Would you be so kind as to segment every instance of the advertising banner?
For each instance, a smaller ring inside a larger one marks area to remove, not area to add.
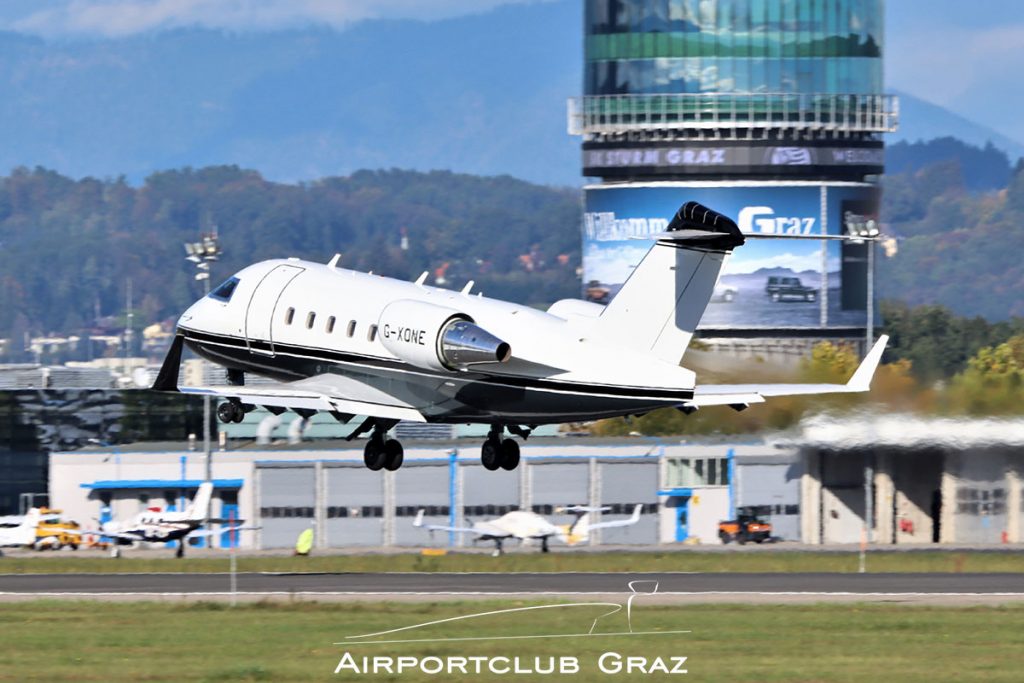
[[[591,301],[608,303],[652,245],[649,241],[637,238],[663,231],[678,208],[691,199],[734,218],[742,231],[749,233],[800,234],[847,234],[869,221],[878,221],[879,189],[869,184],[699,184],[665,183],[586,187],[583,237],[584,296]],[[704,329],[864,327],[867,319],[867,255],[864,243],[805,240],[749,240],[729,257],[701,324]]]

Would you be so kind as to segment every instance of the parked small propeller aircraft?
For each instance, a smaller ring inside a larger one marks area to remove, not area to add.
[[[199,485],[196,495],[185,511],[169,511],[153,508],[141,512],[128,522],[120,523],[115,520],[104,523],[96,530],[78,530],[74,533],[81,535],[92,535],[116,539],[112,554],[117,555],[117,545],[125,545],[136,542],[162,542],[181,541],[176,548],[176,557],[181,558],[184,554],[184,547],[188,538],[208,537],[228,532],[232,529],[225,528],[217,530],[199,529],[207,520],[213,489],[212,482],[204,482]],[[253,528],[235,526],[232,530],[236,532]],[[224,522],[227,520],[208,520],[212,522]]]
[[[0,527],[0,547],[21,547],[32,546],[36,541],[37,530],[41,517],[41,509],[33,507],[29,509],[18,525],[11,527]]]
[[[265,261],[243,269],[190,307],[179,319],[176,336],[153,388],[224,398],[217,412],[223,422],[238,422],[258,404],[278,414],[290,409],[305,417],[324,410],[345,424],[358,414],[367,417],[347,438],[372,432],[364,448],[364,463],[372,470],[397,470],[403,462],[403,446],[386,434],[399,421],[490,424],[491,430],[481,449],[482,465],[491,470],[516,468],[521,457],[518,442],[503,436],[506,431],[525,439],[535,426],[645,413],[669,406],[688,413],[703,407],[726,405],[738,410],[776,396],[867,391],[887,340],[882,336],[846,384],[703,385],[680,363],[711,297],[725,258],[749,238],[852,239],[840,236],[743,234],[732,220],[692,201],[682,206],[664,232],[650,236],[652,247],[608,306],[577,300],[559,300],[545,312],[471,293],[472,281],[458,292],[425,285],[426,273],[413,283],[341,269],[337,255],[326,265],[295,259]],[[177,387],[183,346],[228,369],[227,386]],[[247,374],[274,379],[271,384],[245,385]]]
[[[575,515],[575,520],[569,525],[556,525],[532,511],[512,511],[494,520],[473,523],[471,527],[453,527],[438,525],[424,525],[424,509],[419,510],[413,522],[413,526],[424,528],[431,532],[440,531],[476,534],[476,540],[495,541],[494,557],[503,554],[503,541],[516,537],[521,541],[530,539],[541,540],[541,552],[549,552],[548,538],[555,537],[571,546],[589,540],[589,532],[597,529],[630,526],[639,522],[643,504],[636,504],[630,518],[590,524],[589,517],[592,512],[603,512],[611,509],[606,507],[568,506],[557,511]]]

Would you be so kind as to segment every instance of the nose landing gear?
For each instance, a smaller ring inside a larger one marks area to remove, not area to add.
[[[503,426],[499,425],[493,425],[487,439],[484,443],[481,450],[481,462],[487,470],[494,471],[501,469],[508,471],[515,470],[520,461],[520,448],[518,443],[510,438],[502,439]]]

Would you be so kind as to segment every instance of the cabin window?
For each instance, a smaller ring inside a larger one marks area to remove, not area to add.
[[[224,302],[229,302],[236,288],[239,281],[237,277],[232,277],[220,284],[212,291],[211,291],[209,296]]]
[[[294,318],[295,310],[293,307],[289,307],[286,311],[284,321],[286,325],[291,325]]]
[[[310,311],[307,316],[306,325],[307,329],[312,329],[315,321],[316,316],[315,312]]]
[[[356,329],[356,321],[353,320],[349,322],[347,330],[347,337],[353,337],[355,333]]]
[[[326,332],[329,334],[333,333],[336,321],[335,316],[330,316],[327,321],[326,328]]]
[[[377,333],[377,324],[371,324],[368,331],[367,339],[371,342],[375,341]]]

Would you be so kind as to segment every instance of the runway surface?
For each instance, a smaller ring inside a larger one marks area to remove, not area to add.
[[[898,601],[969,604],[1024,601],[1024,574],[910,574],[760,573],[752,574],[664,573],[278,573],[240,573],[236,575],[238,593],[249,599],[279,598],[329,600],[354,599],[468,599],[514,597],[622,595],[631,593],[630,581],[639,593],[655,593],[666,602],[691,602]],[[127,599],[217,599],[229,594],[232,579],[229,574],[154,573],[150,574],[0,574],[0,598],[57,597]]]

